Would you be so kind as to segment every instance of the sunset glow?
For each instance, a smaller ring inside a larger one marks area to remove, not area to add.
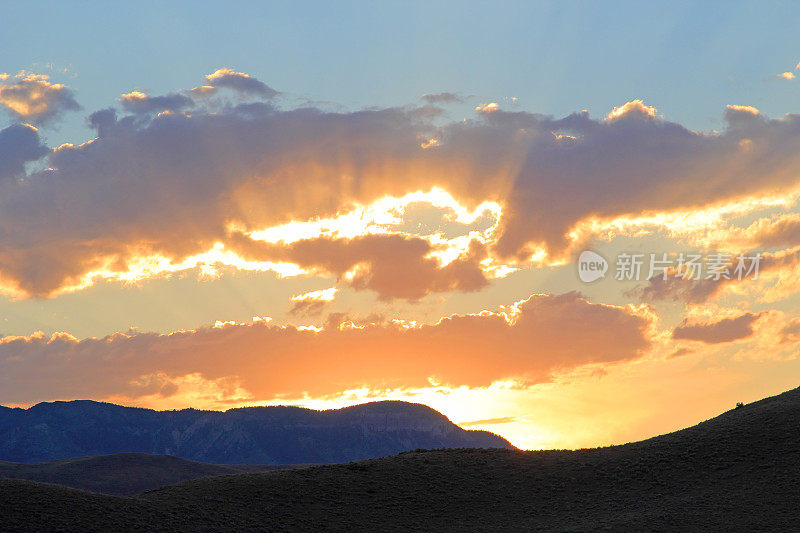
[[[288,30],[281,16],[233,31],[209,5],[196,8],[221,27],[200,31],[188,13],[174,14],[190,37],[176,45],[174,30],[151,21],[170,19],[153,7],[120,7],[114,19],[136,18],[149,32],[128,30],[118,58],[105,57],[103,38],[78,43],[52,23],[43,32],[53,40],[25,48],[19,31],[3,40],[0,109],[0,406],[19,406],[82,398],[157,409],[224,409],[257,405],[299,405],[321,410],[388,399],[428,404],[465,428],[489,430],[526,449],[576,448],[625,443],[691,425],[732,407],[795,386],[800,370],[800,119],[798,111],[798,51],[767,44],[740,9],[709,35],[675,29],[696,14],[647,16],[647,32],[634,10],[575,5],[565,12],[517,7],[494,15],[426,5],[402,18],[383,5],[336,18],[371,28],[361,33],[329,24],[330,14],[314,14],[320,28]],[[419,28],[390,47],[381,41],[398,33],[390,21]],[[704,275],[692,280],[683,270],[689,257]],[[758,262],[755,272],[733,274],[747,259]]]

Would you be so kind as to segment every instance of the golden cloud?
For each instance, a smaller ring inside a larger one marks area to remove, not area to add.
[[[319,396],[356,388],[427,387],[431,376],[444,385],[487,386],[496,381],[515,377],[521,384],[545,381],[552,372],[587,364],[606,364],[639,357],[650,345],[647,331],[652,319],[633,308],[590,303],[575,292],[558,296],[537,295],[495,312],[448,316],[435,324],[412,326],[387,321],[346,328],[330,324],[322,329],[271,325],[263,319],[249,324],[227,324],[164,335],[134,332],[118,333],[102,339],[78,339],[65,335],[0,338],[0,403],[19,403],[62,398],[124,396],[132,399],[155,394],[167,397],[180,390],[172,385],[181,376],[197,375],[205,383],[227,384],[237,399],[246,396],[258,400],[308,395]]]
[[[21,71],[13,77],[5,73],[0,79],[0,106],[5,108],[11,115],[19,119],[36,123],[41,123],[53,120],[65,112],[81,109],[71,90],[63,84],[51,83],[47,75],[38,75],[26,71]]]

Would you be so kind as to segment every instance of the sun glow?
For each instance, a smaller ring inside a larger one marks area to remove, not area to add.
[[[332,218],[297,221],[273,227],[246,232],[240,223],[233,221],[228,224],[229,233],[243,233],[251,239],[267,243],[288,245],[305,239],[324,237],[339,239],[350,239],[366,235],[385,235],[396,234],[421,238],[431,243],[433,250],[429,255],[444,266],[467,253],[472,239],[485,243],[492,240],[502,213],[500,205],[495,202],[483,202],[470,211],[445,190],[434,188],[427,192],[419,191],[398,198],[387,196],[365,206],[358,205],[348,212]],[[115,256],[96,259],[100,266],[53,292],[50,296],[76,292],[89,287],[100,281],[114,281],[130,284],[192,270],[196,270],[200,279],[216,279],[228,268],[247,271],[272,272],[283,278],[311,274],[309,270],[289,262],[255,261],[245,259],[221,242],[216,242],[211,249],[176,261],[164,255],[150,252],[143,246],[132,246],[131,258],[125,260],[125,270],[118,269],[119,257]],[[466,235],[448,238],[439,232],[423,235],[408,232],[398,228],[406,219],[408,209],[413,203],[446,210],[445,222],[468,225],[488,216],[494,223],[483,231],[471,231]],[[490,261],[485,266],[492,276],[500,277],[512,271]],[[343,277],[351,280],[361,267],[357,265]],[[18,294],[12,287],[4,289],[11,294]]]
[[[331,288],[312,291],[291,297],[291,301],[295,302],[308,301],[329,302],[333,300],[337,291],[336,287],[331,287]]]
[[[263,272],[273,272],[280,277],[292,277],[306,274],[307,271],[292,263],[263,261],[263,262],[245,260],[234,252],[226,249],[222,243],[217,243],[209,251],[191,256],[175,264],[170,258],[158,254],[136,256],[127,262],[127,270],[121,271],[113,269],[115,258],[106,258],[104,267],[88,272],[76,283],[63,287],[54,293],[53,296],[74,292],[90,287],[98,281],[115,281],[129,284],[133,284],[150,279],[169,276],[176,273],[196,269],[201,279],[214,279],[220,276],[225,268]]]
[[[401,224],[407,209],[411,204],[422,203],[431,207],[451,210],[453,214],[452,221],[462,224],[472,224],[487,212],[498,222],[503,208],[496,202],[483,202],[471,210],[461,204],[448,192],[440,188],[432,188],[429,192],[417,191],[398,198],[389,196],[383,197],[368,205],[356,205],[350,211],[331,218],[298,221],[254,231],[242,231],[255,240],[273,243],[279,242],[289,244],[300,240],[323,236],[349,239],[363,235],[396,233],[389,226]],[[234,223],[229,226],[230,231],[241,231],[240,226]]]
[[[688,238],[697,245],[707,246],[713,243],[714,229],[720,226],[725,220],[752,213],[761,209],[778,208],[788,208],[798,203],[800,199],[800,187],[786,192],[759,196],[752,196],[699,209],[648,213],[610,218],[600,218],[594,217],[583,220],[570,231],[569,236],[573,243],[581,243],[592,237],[609,242],[617,236],[639,237],[648,236],[660,231],[673,238]]]
[[[327,397],[280,398],[268,401],[251,403],[247,405],[296,405],[318,410],[336,409],[374,401],[395,400],[424,404],[444,414],[452,421],[458,424],[466,422],[465,429],[482,429],[503,435],[516,446],[525,449],[542,449],[550,447],[546,429],[522,418],[504,416],[511,405],[504,396],[517,394],[524,389],[521,384],[513,380],[496,381],[487,387],[472,388],[464,386],[458,387],[450,387],[439,383],[434,375],[428,379],[432,386],[420,388],[396,388],[382,389],[362,388],[346,390],[338,394]],[[482,419],[482,423],[471,423],[477,417]]]

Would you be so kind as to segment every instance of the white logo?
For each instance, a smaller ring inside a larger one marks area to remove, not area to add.
[[[608,269],[608,262],[600,255],[592,251],[586,250],[581,253],[578,260],[578,274],[581,281],[585,283],[590,283],[604,277]]]

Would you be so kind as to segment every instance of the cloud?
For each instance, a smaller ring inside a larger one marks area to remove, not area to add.
[[[485,247],[477,241],[472,241],[468,253],[443,266],[432,256],[433,246],[426,239],[397,235],[368,235],[347,239],[337,239],[325,237],[300,240],[287,245],[254,241],[243,236],[232,235],[227,243],[244,259],[263,261],[281,261],[296,264],[303,268],[336,276],[357,290],[373,290],[383,299],[401,298],[415,300],[435,292],[461,291],[468,292],[479,290],[489,283],[479,263],[487,257]]]
[[[415,163],[417,120],[413,113],[397,110],[371,111],[348,114],[330,114],[311,109],[253,114],[236,108],[224,114],[162,115],[149,121],[117,120],[109,110],[91,115],[100,135],[95,141],[53,152],[47,162],[56,170],[29,176],[23,186],[0,198],[0,223],[9,231],[0,235],[0,272],[4,278],[15,280],[19,291],[45,296],[61,287],[80,284],[85,274],[101,268],[124,269],[142,253],[158,253],[175,260],[207,250],[227,236],[229,220],[236,220],[257,230],[277,223],[334,213],[352,200],[368,200],[396,191],[416,190],[427,181],[421,177],[401,184],[386,173],[407,175]],[[363,189],[351,181],[354,175],[374,182]],[[61,208],[55,212],[49,208],[56,197]]]
[[[759,316],[752,313],[745,313],[735,318],[727,318],[714,322],[689,324],[685,320],[673,330],[672,338],[678,340],[691,340],[698,341],[709,344],[724,343],[749,337],[753,334],[752,324]]]
[[[788,140],[798,138],[800,117],[790,115],[783,119],[768,120],[754,110],[731,107],[726,110],[727,130],[719,135],[698,133],[639,111],[622,113],[613,120],[597,123],[583,113],[550,123],[550,131],[570,133],[576,140],[568,143],[552,140],[558,147],[534,143],[516,178],[514,190],[504,205],[498,252],[523,256],[542,246],[555,257],[562,257],[572,243],[570,235],[582,222],[634,218],[644,213],[667,213],[682,209],[696,209],[761,193],[795,187],[796,181],[792,175],[800,165],[800,157],[789,149]],[[746,138],[750,143],[745,150],[740,143]],[[767,153],[771,154],[768,161],[762,157]],[[504,113],[496,118],[509,119]]]
[[[278,92],[257,79],[247,74],[235,71],[229,68],[220,68],[213,73],[208,75],[205,79],[208,86],[219,88],[225,88],[245,94],[256,95],[266,98],[272,98],[279,94]]]
[[[728,112],[739,113],[744,113],[756,116],[760,114],[759,110],[753,106],[732,104],[725,105]]]
[[[141,91],[136,90],[125,94],[121,95],[120,99],[123,109],[129,112],[136,113],[156,113],[166,111],[180,111],[186,108],[192,107],[194,103],[191,98],[177,93],[172,93],[165,95],[152,97],[147,95]]]
[[[498,312],[449,316],[432,325],[409,326],[393,322],[353,327],[329,325],[319,332],[287,326],[273,326],[262,320],[246,325],[224,325],[162,335],[132,332],[120,333],[101,339],[77,339],[66,334],[7,337],[0,340],[0,403],[27,403],[53,399],[123,396],[134,399],[139,395],[177,393],[170,384],[180,377],[196,373],[210,383],[225,378],[240,398],[244,394],[257,401],[285,397],[320,396],[357,388],[426,387],[431,376],[444,385],[483,386],[512,377],[525,384],[546,381],[550,373],[587,364],[613,363],[641,356],[651,345],[646,333],[651,322],[627,308],[591,303],[574,292],[558,296],[536,295]]]
[[[324,307],[334,299],[337,289],[331,286],[331,288],[313,291],[291,297],[293,304],[289,312],[292,315],[316,315],[320,314]]]
[[[789,71],[780,74],[777,76],[785,80],[791,80],[795,78],[795,74]]]
[[[5,180],[23,175],[25,170],[25,163],[38,160],[50,151],[41,142],[36,128],[27,124],[16,124],[0,130],[0,183]]]
[[[723,230],[719,244],[723,245],[727,248],[735,248],[748,250],[792,247],[800,245],[800,213],[780,213],[772,216],[759,218],[746,227],[728,227]]]
[[[511,416],[507,417],[501,417],[481,420],[477,420],[465,422],[460,422],[458,425],[462,427],[467,427],[487,425],[492,425],[509,423],[516,422],[518,418]]]
[[[199,98],[210,96],[217,93],[217,88],[213,86],[207,85],[195,87],[189,91],[192,96]]]
[[[455,93],[449,92],[441,92],[443,93],[423,94],[421,98],[427,103],[436,105],[437,104],[464,103],[465,98]]]
[[[647,284],[633,290],[631,294],[649,302],[658,301],[667,301],[693,303],[702,303],[717,295],[723,287],[721,280],[705,279],[692,279],[673,276],[669,276],[665,279],[659,275],[648,280]]]
[[[636,99],[625,104],[614,108],[606,115],[606,120],[617,120],[626,117],[635,116],[633,117],[648,119],[655,119],[657,116],[657,112],[656,108],[645,104],[641,99]]]
[[[476,112],[487,114],[495,112],[499,110],[499,105],[495,102],[485,104],[481,104],[475,107]]]
[[[780,331],[780,342],[785,343],[789,342],[794,343],[800,342],[800,319],[793,319],[788,322]]]
[[[687,355],[694,353],[694,351],[688,348],[679,348],[674,351],[667,357],[671,358],[675,358]]]
[[[0,197],[0,276],[7,290],[16,294],[45,296],[90,285],[94,276],[128,272],[146,263],[177,265],[218,245],[246,247],[234,237],[280,225],[329,217],[391,197],[442,188],[468,210],[489,201],[501,207],[502,214],[490,237],[476,243],[453,263],[436,260],[432,241],[407,237],[303,244],[269,252],[342,278],[354,288],[373,290],[387,298],[419,298],[432,292],[479,289],[486,281],[484,260],[497,265],[525,264],[535,253],[546,262],[561,261],[597,221],[700,208],[795,187],[800,165],[800,115],[770,119],[751,109],[733,105],[725,110],[727,128],[722,133],[698,133],[657,116],[654,109],[637,100],[619,107],[610,120],[594,120],[585,112],[557,118],[523,112],[484,111],[465,121],[441,123],[441,116],[426,106],[333,113],[311,108],[282,110],[263,103],[239,105],[230,102],[210,108],[197,99],[190,117],[179,113],[118,118],[108,109],[89,116],[99,136],[93,141],[52,151],[46,160],[52,171],[34,173]],[[222,70],[208,83],[250,83],[255,80]],[[414,279],[380,256],[400,258],[415,274]],[[368,264],[367,274],[343,277],[360,263]],[[313,250],[327,246],[337,259],[326,260]],[[422,149],[420,139],[437,139],[436,148]]]
[[[729,264],[729,278],[713,279],[686,279],[682,277],[670,276],[665,280],[659,277],[648,280],[646,285],[634,289],[629,294],[650,302],[664,300],[694,304],[703,303],[727,293],[736,294],[751,294],[757,301],[770,302],[786,299],[800,291],[800,286],[798,272],[800,268],[800,247],[790,239],[793,234],[791,226],[784,227],[780,224],[775,224],[776,232],[758,243],[763,244],[770,242],[781,245],[794,243],[792,247],[772,252],[753,252],[744,256],[742,279],[734,273],[739,263],[738,255],[732,254]],[[760,261],[753,261],[756,253],[760,254]],[[763,227],[763,223],[756,221],[753,226]],[[737,237],[732,241],[738,244],[741,240]]]
[[[23,71],[13,77],[6,74],[0,78],[0,104],[9,114],[20,120],[37,124],[42,124],[58,119],[64,112],[82,109],[74,97],[73,93],[65,84],[51,83],[47,75],[38,75]]]

